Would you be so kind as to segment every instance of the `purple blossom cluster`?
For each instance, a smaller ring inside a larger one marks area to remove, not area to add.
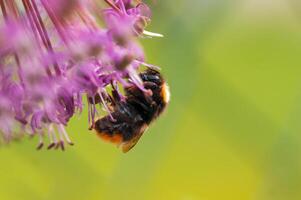
[[[95,106],[98,103],[109,112],[104,101],[108,96],[106,87],[122,85],[126,86],[130,82],[143,89],[141,81],[137,73],[139,66],[145,65],[144,52],[136,38],[142,37],[161,36],[144,30],[151,18],[149,6],[137,0],[16,0],[0,0],[2,15],[0,23],[0,130],[2,142],[8,142],[12,139],[27,134],[32,136],[37,135],[41,138],[37,149],[43,148],[45,136],[48,136],[49,143],[48,148],[64,148],[64,143],[73,144],[65,130],[69,120],[76,113],[80,113],[84,104],[82,99],[86,96],[89,115],[89,126],[94,122],[97,111]]]

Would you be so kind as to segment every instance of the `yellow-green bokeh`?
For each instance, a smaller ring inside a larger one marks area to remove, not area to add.
[[[76,144],[65,152],[55,151],[35,151],[36,139],[26,139],[21,142],[16,142],[0,149],[0,199],[31,199],[114,200],[122,199],[143,200],[301,200],[301,3],[297,0],[160,0],[153,2],[153,20],[149,30],[162,33],[166,36],[161,39],[142,39],[149,62],[160,66],[170,85],[172,94],[171,103],[166,113],[154,123],[135,148],[127,154],[123,154],[115,147],[101,141],[88,131],[86,111],[79,117],[74,117],[67,129]]]

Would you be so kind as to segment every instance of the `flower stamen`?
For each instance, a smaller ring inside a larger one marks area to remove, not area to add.
[[[65,129],[63,125],[58,125],[58,128],[61,130],[59,130],[63,135],[66,141],[69,145],[73,146],[74,144],[69,137],[69,136]]]
[[[104,0],[106,3],[116,11],[119,13],[121,13],[121,10],[113,3],[109,0]]]
[[[49,146],[46,148],[49,150],[56,146],[58,142],[57,141],[56,133],[55,132],[52,124],[50,125],[49,125],[48,129],[48,133],[50,142]]]
[[[44,145],[42,132],[40,132],[39,135],[39,143],[37,147],[35,148],[38,150],[42,149]]]

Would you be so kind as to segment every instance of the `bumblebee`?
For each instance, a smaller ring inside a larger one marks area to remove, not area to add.
[[[143,82],[144,87],[147,92],[143,91],[135,85],[133,84],[125,88],[125,98],[121,99],[117,93],[116,89],[113,86],[112,94],[109,98],[112,106],[112,110],[111,115],[108,115],[95,121],[92,127],[100,138],[115,144],[122,149],[123,152],[126,153],[135,146],[140,138],[147,129],[152,121],[154,121],[164,110],[169,103],[170,97],[169,89],[167,84],[161,75],[157,70],[150,68],[138,74]]]

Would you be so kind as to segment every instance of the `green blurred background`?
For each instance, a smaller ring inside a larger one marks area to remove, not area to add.
[[[166,35],[163,39],[143,39],[149,62],[162,66],[163,72],[171,87],[172,99],[168,110],[148,131],[133,150],[126,155],[110,144],[102,142],[87,130],[87,111],[80,117],[75,117],[69,125],[68,130],[76,144],[65,152],[55,151],[35,151],[37,138],[32,140],[26,139],[18,144],[14,143],[0,149],[0,199],[31,199],[116,200],[120,199],[143,200],[289,200],[301,200],[301,4],[299,0],[158,0],[153,5],[153,23],[148,29]]]

